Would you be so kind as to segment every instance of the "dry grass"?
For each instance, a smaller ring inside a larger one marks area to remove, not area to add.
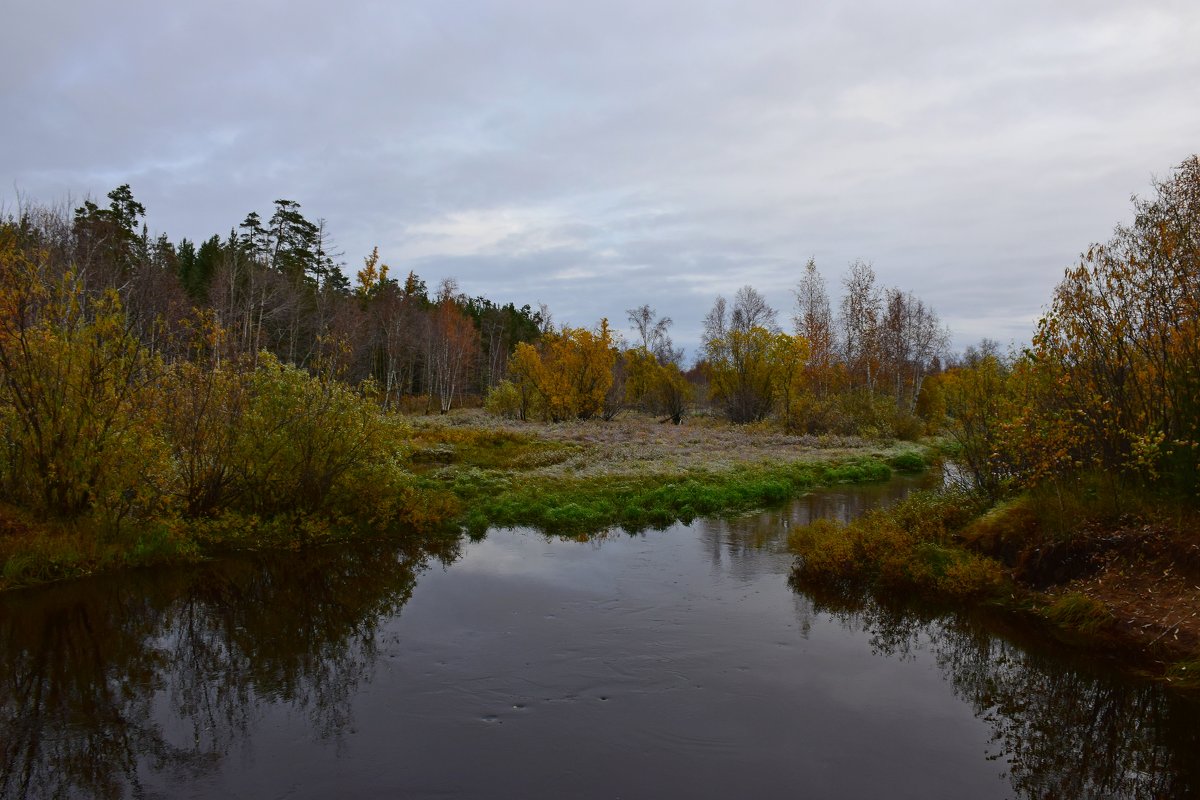
[[[912,445],[891,440],[869,441],[856,437],[787,435],[768,425],[735,426],[721,420],[697,416],[687,418],[682,426],[664,423],[643,414],[626,413],[611,421],[594,420],[559,423],[520,422],[502,419],[472,408],[443,416],[412,418],[417,431],[436,439],[440,430],[452,441],[455,429],[504,433],[519,439],[551,444],[564,457],[545,459],[553,463],[529,465],[527,475],[550,478],[622,477],[652,472],[728,471],[742,466],[768,464],[807,464],[870,456],[885,460],[914,449]]]

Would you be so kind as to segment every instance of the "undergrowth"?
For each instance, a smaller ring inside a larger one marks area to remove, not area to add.
[[[799,556],[795,573],[798,580],[834,588],[865,588],[877,591],[901,591],[928,598],[986,598],[1000,595],[1008,585],[1001,563],[963,548],[956,541],[957,532],[982,510],[983,502],[977,495],[961,491],[918,492],[890,509],[872,512],[845,525],[825,519],[792,531],[788,543]]]

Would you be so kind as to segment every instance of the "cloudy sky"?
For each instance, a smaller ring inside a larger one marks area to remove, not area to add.
[[[413,269],[431,284],[453,275],[465,291],[519,304],[546,302],[560,322],[591,325],[604,315],[624,325],[624,309],[646,302],[674,318],[676,340],[692,347],[712,299],[751,283],[787,316],[800,269],[813,256],[836,296],[848,262],[871,261],[881,282],[913,291],[936,308],[960,347],[980,337],[1025,341],[1064,268],[1131,214],[1129,202],[1200,146],[1200,3],[1157,1],[827,2],[552,0],[493,2],[78,2],[3,0],[0,51],[0,205],[10,212],[21,199],[76,204],[127,182],[147,208],[150,230],[195,239],[226,232],[253,209],[268,214],[276,197],[298,200],[309,219],[325,218],[352,275],[375,244],[396,273]]]

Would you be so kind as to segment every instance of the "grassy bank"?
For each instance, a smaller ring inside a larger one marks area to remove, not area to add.
[[[492,526],[529,526],[564,535],[585,535],[616,526],[636,530],[700,516],[736,512],[781,502],[815,485],[886,480],[895,471],[917,471],[926,465],[921,451],[910,444],[870,442],[852,438],[787,436],[769,428],[740,427],[701,419],[684,426],[659,425],[652,419],[631,414],[615,421],[551,425],[502,422],[476,411],[437,417],[393,417],[374,421],[354,465],[329,486],[319,505],[289,507],[284,493],[264,503],[251,490],[237,495],[236,501],[211,513],[189,517],[169,508],[113,524],[88,516],[65,519],[33,515],[14,506],[0,506],[0,589],[25,586],[106,571],[193,561],[231,550],[291,549],[367,536],[456,536],[462,529],[477,535]]]
[[[1200,548],[1196,543],[1197,517],[1171,504],[1125,499],[1122,510],[1100,507],[1100,495],[1090,491],[1065,496],[1030,493],[993,507],[970,492],[950,490],[917,494],[892,509],[875,512],[844,526],[824,521],[793,531],[789,542],[798,556],[794,577],[798,584],[848,596],[865,592],[882,597],[932,601],[955,607],[990,607],[1021,618],[1072,645],[1117,655],[1131,668],[1187,689],[1200,689]],[[1112,506],[1111,494],[1102,503]]]

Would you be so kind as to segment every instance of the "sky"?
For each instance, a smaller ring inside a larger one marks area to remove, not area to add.
[[[296,200],[309,220],[325,219],[351,276],[375,245],[394,275],[416,271],[431,287],[451,276],[465,292],[519,305],[547,303],[557,322],[593,326],[602,316],[626,329],[625,310],[646,303],[674,320],[673,337],[692,352],[713,299],[753,285],[789,320],[802,267],[813,257],[836,303],[849,262],[870,261],[881,285],[911,291],[936,309],[958,350],[986,336],[1004,343],[1027,341],[1064,270],[1131,216],[1130,196],[1152,196],[1154,182],[1200,148],[1200,6],[1195,0],[903,2],[533,0],[498,2],[285,2],[0,0],[0,211],[31,202],[72,207],[126,182],[146,208],[150,232],[198,240],[230,232],[252,209],[268,217],[277,198]]]

